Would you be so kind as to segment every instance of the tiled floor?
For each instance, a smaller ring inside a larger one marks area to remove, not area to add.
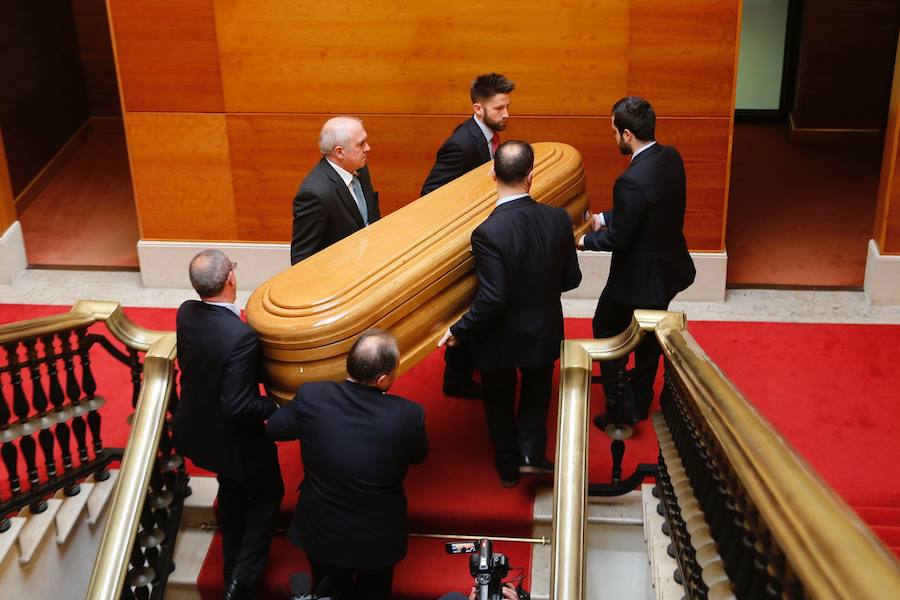
[[[674,302],[671,309],[685,311],[690,320],[715,320],[844,323],[869,323],[900,324],[900,307],[879,307],[869,305],[862,292],[758,290],[737,289],[728,291],[724,303]],[[39,270],[29,269],[22,273],[12,285],[0,285],[0,303],[52,304],[69,305],[80,299],[118,300],[126,306],[176,307],[184,300],[197,297],[192,290],[144,288],[138,272],[127,272],[55,270]],[[596,303],[590,300],[567,300],[563,302],[566,317],[591,317]],[[238,305],[244,307],[251,292],[243,291],[238,293]]]

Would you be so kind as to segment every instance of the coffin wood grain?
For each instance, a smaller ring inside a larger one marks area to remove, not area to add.
[[[329,247],[265,282],[252,295],[247,306],[248,321],[259,332],[264,350],[264,364],[270,391],[282,399],[291,398],[299,385],[306,381],[345,378],[345,357],[357,335],[373,326],[389,329],[397,336],[401,351],[401,372],[432,351],[441,334],[469,307],[476,285],[470,248],[471,231],[489,215],[496,203],[496,191],[488,163],[380,220],[373,225]],[[540,202],[567,208],[576,229],[584,229],[583,214],[587,206],[581,155],[571,146],[555,143],[535,143],[536,163],[532,196]]]

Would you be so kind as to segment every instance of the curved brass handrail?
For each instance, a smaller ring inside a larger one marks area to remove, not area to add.
[[[119,597],[126,575],[132,548],[135,542],[141,512],[145,501],[159,442],[165,423],[166,412],[174,380],[174,362],[176,351],[176,337],[174,333],[166,333],[159,336],[149,348],[144,360],[143,382],[133,418],[131,430],[120,466],[119,477],[109,509],[109,517],[103,533],[85,599],[107,600]]]
[[[862,599],[900,598],[900,565],[859,517],[823,481],[726,378],[687,331],[684,313],[638,310],[628,330],[615,337],[601,340],[564,340],[561,357],[559,432],[555,481],[550,594],[551,599],[578,600],[585,598],[585,526],[588,454],[589,396],[592,361],[626,357],[645,333],[654,332],[660,342],[666,359],[687,387],[688,394],[719,443],[762,518],[797,573],[808,596],[817,599],[847,598]]]
[[[614,359],[626,356],[638,345],[644,332],[656,329],[683,328],[686,321],[683,313],[635,310],[635,317],[626,331],[612,338],[600,339],[565,340],[562,344],[560,363],[560,398],[558,414],[558,438],[554,484],[554,500],[551,563],[551,599],[579,600],[585,597],[585,531],[588,477],[588,445],[590,389],[593,361]]]

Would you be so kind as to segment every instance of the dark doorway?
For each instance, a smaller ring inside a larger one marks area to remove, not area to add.
[[[105,0],[38,1],[4,3],[0,11],[0,36],[4,57],[0,71],[0,83],[5,91],[0,102],[0,119],[11,182],[30,266],[39,267],[137,269],[136,245],[139,235]]]
[[[745,0],[734,132],[726,245],[729,257],[728,285],[831,288],[862,288],[868,240],[872,237],[875,209],[897,39],[898,9],[896,1],[851,2],[840,0],[807,3],[784,0]],[[783,32],[781,63],[770,49],[757,49],[756,56],[745,44],[773,44],[774,31]],[[740,94],[753,85],[767,88],[764,93]],[[769,56],[769,71],[757,58]]]

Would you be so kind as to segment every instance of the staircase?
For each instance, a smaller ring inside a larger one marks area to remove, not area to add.
[[[118,471],[111,471],[109,479],[99,482],[82,482],[78,495],[67,497],[61,490],[47,501],[47,509],[34,515],[27,506],[9,520],[10,528],[0,535],[0,579],[3,583],[3,598],[54,598],[62,600],[82,598],[90,576],[101,534],[108,514],[107,505],[116,483]]]
[[[673,578],[678,563],[665,552],[670,539],[662,532],[663,517],[655,510],[659,500],[652,496],[652,485],[646,484],[641,489],[619,497],[590,500],[588,512],[588,599],[681,600],[685,591]],[[210,571],[201,580],[201,568],[216,536],[203,525],[215,522],[212,508],[217,486],[215,479],[208,477],[191,477],[191,486],[194,492],[185,503],[181,530],[178,535],[175,556],[176,569],[169,577],[166,598],[176,600],[195,600],[217,598],[221,593],[221,575]],[[462,581],[468,581],[467,561],[443,555],[443,540],[428,540],[412,537],[408,557],[398,565],[395,575],[395,597],[434,600],[449,589],[428,589],[427,573],[450,570],[459,571]],[[268,573],[279,577],[279,581],[268,580],[263,583],[264,597],[276,597],[286,591],[287,581],[280,565],[294,565],[293,571],[308,570],[305,556],[279,533],[273,542]],[[550,563],[549,546],[536,545],[531,548],[526,587],[530,589],[533,600],[549,599]],[[552,489],[541,487],[536,497],[534,511],[534,537],[549,536],[551,529]],[[500,551],[506,551],[522,544],[500,544]]]

